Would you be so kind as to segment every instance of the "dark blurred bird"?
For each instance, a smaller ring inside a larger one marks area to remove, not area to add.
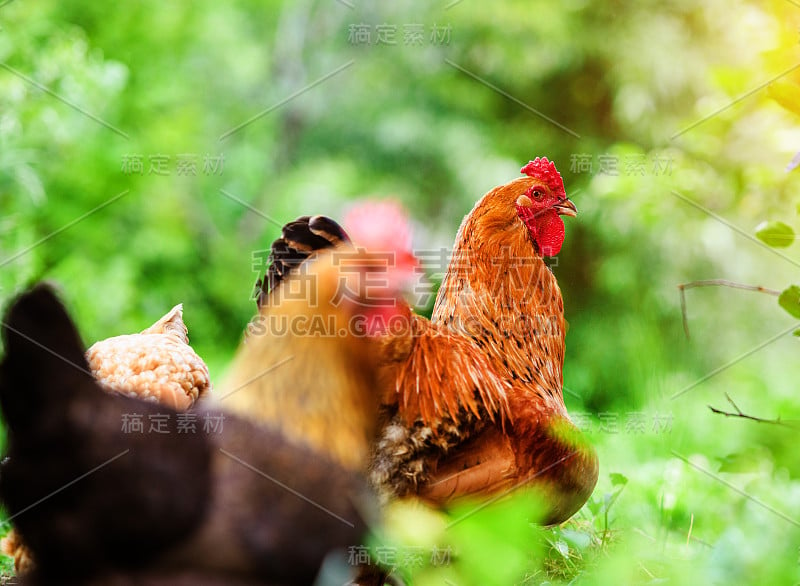
[[[31,584],[311,584],[328,552],[361,543],[371,500],[362,475],[353,471],[366,465],[342,450],[345,446],[366,458],[375,425],[374,363],[361,345],[339,350],[338,361],[355,367],[362,374],[342,386],[338,380],[304,375],[310,367],[298,359],[277,367],[298,374],[295,387],[282,387],[279,399],[305,407],[310,423],[303,411],[294,412],[295,420],[279,428],[258,425],[204,403],[186,414],[152,402],[104,392],[89,370],[81,340],[67,313],[50,288],[41,284],[15,300],[1,328],[6,354],[0,366],[0,405],[8,431],[7,455],[0,470],[0,499],[35,559],[34,570],[23,580]],[[276,338],[252,336],[235,365],[235,380],[249,381],[276,366],[269,361]],[[280,338],[281,351],[290,356],[314,346],[313,338]],[[321,282],[339,283],[339,271],[329,263],[318,263],[314,273]],[[284,315],[327,313],[331,306],[313,307],[299,303]],[[317,427],[319,440],[303,440],[292,428]],[[134,416],[144,421],[144,430],[125,429]],[[313,356],[338,352],[336,345],[324,344]],[[354,417],[342,409],[355,404],[364,416]],[[342,429],[343,420],[369,429]],[[349,316],[347,305],[338,310],[340,320]],[[346,439],[326,444],[341,433]],[[187,430],[187,420],[195,423],[197,429]],[[224,392],[236,394],[238,388],[229,386]],[[206,421],[220,422],[204,430]]]
[[[85,352],[90,371],[105,390],[169,406],[179,410],[186,410],[193,406],[197,400],[206,396],[212,388],[208,369],[204,362],[189,345],[188,330],[183,320],[183,307],[180,303],[152,325],[140,333],[116,336],[96,342]],[[0,551],[14,560],[15,571],[19,575],[30,571],[33,566],[33,559],[30,551],[14,528],[0,542]]]

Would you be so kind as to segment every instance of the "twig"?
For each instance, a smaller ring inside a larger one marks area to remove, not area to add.
[[[763,293],[775,296],[779,296],[781,292],[760,286],[756,286],[738,283],[722,279],[713,279],[709,280],[704,280],[694,281],[678,285],[681,307],[683,328],[687,339],[690,339],[690,335],[686,307],[685,290],[698,287],[713,286],[721,286]]]
[[[735,403],[727,393],[724,394],[726,398],[736,411],[734,412],[730,412],[718,409],[708,404],[709,409],[714,413],[722,415],[726,417],[737,417],[763,423],[788,426],[789,427],[793,427],[780,419],[780,416],[774,419],[766,419],[750,415],[743,412],[741,410]]]

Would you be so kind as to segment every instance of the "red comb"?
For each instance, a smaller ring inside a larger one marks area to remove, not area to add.
[[[562,178],[554,164],[545,157],[537,157],[521,168],[521,173],[540,180],[544,182],[556,194],[565,196],[565,191]]]

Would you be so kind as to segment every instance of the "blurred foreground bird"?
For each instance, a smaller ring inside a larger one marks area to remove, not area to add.
[[[288,421],[279,428],[257,425],[205,403],[186,413],[153,402],[104,392],[90,372],[79,336],[65,310],[48,286],[38,286],[15,301],[3,324],[5,356],[0,367],[0,405],[8,431],[7,457],[0,468],[0,498],[36,561],[34,571],[23,579],[28,584],[311,584],[328,552],[361,543],[371,499],[362,474],[376,425],[375,363],[366,337],[344,345],[327,343],[325,338],[252,336],[235,362],[233,379],[244,384],[282,371],[286,380],[269,386],[277,402],[285,402]],[[337,328],[350,319],[364,294],[355,278],[352,302],[314,306],[301,302],[274,311],[291,321],[318,314]],[[273,357],[293,356],[306,352],[324,364],[345,364],[351,377],[334,378],[300,361],[271,362]],[[328,258],[309,267],[323,291],[332,292],[344,277]],[[134,417],[144,422],[144,429],[125,428]],[[237,394],[238,382],[224,389],[222,396]],[[356,262],[355,277],[369,269]],[[205,428],[206,421],[218,421],[216,428]],[[280,351],[269,349],[280,341]]]
[[[183,305],[179,304],[148,328],[137,334],[121,335],[96,342],[86,352],[89,369],[104,389],[144,400],[160,403],[179,410],[189,409],[200,398],[210,392],[212,387],[207,366],[189,345],[188,330],[183,321]],[[0,542],[0,552],[14,559],[14,566],[18,575],[32,570],[34,562],[31,553],[14,528]]]
[[[576,206],[567,198],[560,174],[547,158],[536,158],[521,169],[524,176],[489,191],[465,218],[457,234],[451,259],[430,321],[401,306],[407,317],[404,329],[394,329],[382,338],[381,392],[384,402],[381,434],[374,449],[369,478],[387,499],[415,495],[441,507],[466,497],[483,500],[516,489],[534,488],[545,495],[546,511],[541,521],[550,524],[565,521],[585,503],[597,482],[598,463],[595,451],[571,422],[562,398],[565,325],[562,297],[555,276],[543,259],[559,253],[566,233],[560,215],[576,216]],[[281,279],[303,269],[303,261],[326,247],[339,250],[382,235],[386,252],[398,253],[398,231],[375,228],[383,223],[362,212],[344,229],[328,217],[304,216],[286,226],[281,237],[274,242],[266,277],[257,284],[259,306],[286,286]],[[259,404],[250,404],[252,416],[261,416]]]
[[[379,427],[378,412],[381,401],[377,371],[381,350],[378,338],[395,319],[405,319],[401,293],[411,274],[410,265],[399,265],[388,260],[383,252],[372,253],[374,242],[358,250],[350,248],[315,254],[279,288],[261,299],[260,312],[249,325],[247,339],[234,365],[226,387],[237,389],[219,394],[219,401],[226,407],[282,430],[289,436],[321,450],[334,451],[340,460],[365,474],[372,447]],[[370,388],[370,393],[349,392],[345,398],[323,392],[329,386],[336,388]],[[406,220],[383,214],[373,219],[384,228],[403,228],[394,222]],[[338,224],[319,222],[318,229],[325,229],[329,238],[334,238]],[[288,273],[277,261],[271,268],[276,278],[283,279]],[[335,412],[337,425],[323,425]],[[273,343],[267,344],[253,342],[266,337]],[[291,360],[294,368],[281,366]],[[373,364],[374,368],[365,369],[364,364]],[[256,371],[251,366],[256,364],[262,367]],[[309,311],[308,307],[318,307],[318,311]]]

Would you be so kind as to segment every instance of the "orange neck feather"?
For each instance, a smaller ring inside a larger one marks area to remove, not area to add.
[[[457,235],[451,262],[437,298],[432,320],[473,338],[488,352],[498,372],[517,389],[539,395],[548,407],[564,412],[562,393],[565,328],[562,297],[555,277],[535,249],[528,230],[519,218],[513,205],[504,205],[502,201],[510,198],[503,191],[517,191],[524,178],[489,192],[465,219]]]

